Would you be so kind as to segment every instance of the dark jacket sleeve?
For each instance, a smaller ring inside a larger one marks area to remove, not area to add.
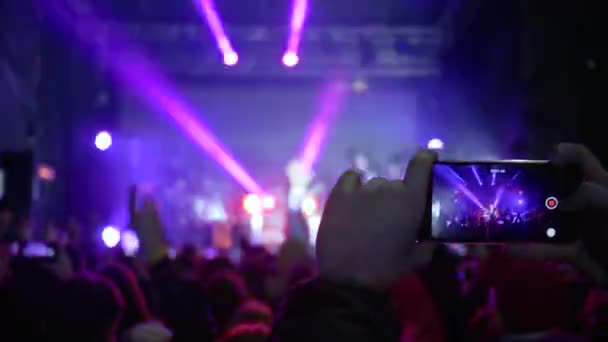
[[[391,305],[388,294],[377,293],[365,288],[337,284],[321,279],[316,279],[297,286],[290,293],[279,311],[270,340],[274,342],[279,341],[398,341],[400,336],[400,325],[397,317]]]
[[[208,300],[199,279],[181,274],[176,263],[168,258],[164,258],[151,267],[149,287],[150,303],[156,316],[162,319],[174,333],[172,341],[213,341],[216,334],[215,322],[210,313]]]

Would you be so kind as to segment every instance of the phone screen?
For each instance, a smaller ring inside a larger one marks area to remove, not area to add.
[[[465,242],[494,243],[518,241],[523,242],[569,242],[577,238],[569,221],[560,210],[560,194],[563,193],[560,178],[552,165],[545,161],[502,161],[498,162],[437,162],[433,169],[430,210],[430,230],[426,234],[428,239],[449,242]]]

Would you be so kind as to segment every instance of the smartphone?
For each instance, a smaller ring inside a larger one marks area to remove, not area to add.
[[[421,233],[420,240],[431,240],[445,242],[480,243],[534,242],[550,243],[570,243],[578,238],[575,215],[561,210],[560,203],[564,197],[573,192],[579,179],[572,171],[565,168],[558,167],[547,161],[537,160],[519,160],[515,161],[441,161],[434,163],[430,187],[431,198],[428,207],[427,223]]]
[[[42,242],[34,242],[14,242],[10,247],[11,252],[12,256],[17,257],[24,257],[30,259],[52,259],[56,257],[56,251],[54,247],[49,244]]]

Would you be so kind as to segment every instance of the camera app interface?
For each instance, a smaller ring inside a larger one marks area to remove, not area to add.
[[[549,241],[559,238],[560,232],[556,210],[560,203],[553,190],[552,179],[548,174],[549,167],[545,164],[514,164],[507,163],[489,164],[461,164],[437,163],[433,170],[433,185],[431,211],[432,222],[431,229],[431,237],[435,240],[473,242],[528,241]]]

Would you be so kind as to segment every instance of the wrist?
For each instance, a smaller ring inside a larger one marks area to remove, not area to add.
[[[389,292],[387,287],[372,284],[368,281],[360,280],[357,279],[339,278],[330,277],[321,275],[315,280],[320,288],[333,288],[337,290],[342,290],[353,293],[359,293],[377,301],[388,301]]]
[[[379,273],[373,274],[365,274],[353,272],[347,272],[350,274],[339,274],[336,272],[325,272],[321,271],[320,279],[339,285],[345,285],[360,289],[367,289],[372,292],[380,294],[388,292],[394,282],[391,277],[383,276]]]
[[[347,308],[350,313],[367,321],[378,330],[390,336],[396,334],[398,337],[400,330],[400,324],[397,313],[394,308],[388,291],[355,283],[344,281],[338,281],[321,276],[294,289],[300,302],[306,303],[316,310],[316,305],[310,304],[322,302],[330,307],[341,308]]]

